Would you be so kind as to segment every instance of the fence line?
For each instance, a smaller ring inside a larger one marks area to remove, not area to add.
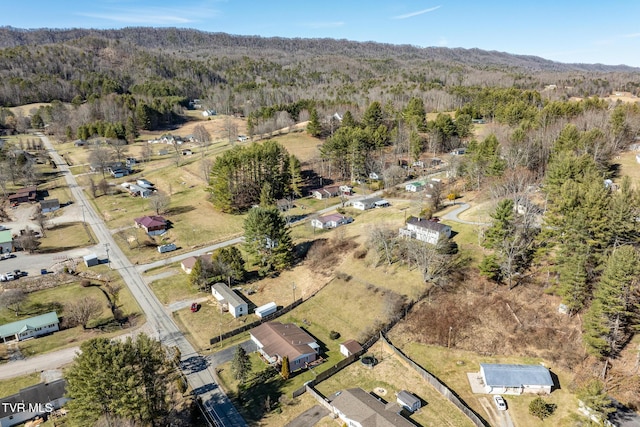
[[[299,305],[304,301],[301,297],[291,304],[283,308],[260,319],[250,323],[242,326],[231,331],[226,332],[210,339],[210,345],[213,345],[221,341],[239,334],[247,330],[255,327],[263,323],[274,319],[290,311]]]
[[[396,356],[397,356],[414,370],[441,394],[457,407],[478,427],[486,427],[490,425],[477,414],[461,399],[450,389],[445,385],[435,376],[423,368],[407,356],[400,350],[393,346],[384,334],[380,334],[383,344],[393,351]]]

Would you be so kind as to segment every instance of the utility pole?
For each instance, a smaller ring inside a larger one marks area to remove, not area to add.
[[[110,263],[109,252],[109,248],[110,244],[109,243],[105,243],[104,245],[105,247],[107,259],[109,268],[111,268]]]
[[[296,300],[295,297],[295,293],[296,287],[295,283],[292,283],[293,300],[294,304]]]

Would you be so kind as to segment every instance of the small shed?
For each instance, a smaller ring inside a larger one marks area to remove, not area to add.
[[[340,353],[346,357],[348,357],[352,355],[362,351],[363,347],[356,341],[352,339],[350,339],[340,344]]]
[[[254,310],[254,312],[259,318],[263,318],[277,311],[277,304],[274,302],[270,302],[266,304],[258,307]]]
[[[417,411],[421,406],[421,400],[417,397],[411,393],[405,390],[401,390],[396,396],[398,404],[408,411],[413,412]]]
[[[99,264],[99,260],[96,254],[92,253],[83,257],[84,262],[87,267],[91,267]]]

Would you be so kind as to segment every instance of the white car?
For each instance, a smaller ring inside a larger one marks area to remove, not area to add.
[[[499,395],[495,395],[493,398],[496,406],[498,410],[507,410],[507,408],[505,400]]]

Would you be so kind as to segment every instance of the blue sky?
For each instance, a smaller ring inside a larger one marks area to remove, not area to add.
[[[602,63],[609,65],[623,64],[640,67],[640,0],[535,0],[523,1],[515,0],[479,1],[459,0],[340,1],[240,0],[40,0],[14,1],[3,3],[0,24],[21,28],[120,28],[130,26],[180,27],[233,34],[248,35],[313,38],[318,37],[415,45],[420,47],[433,46],[475,48],[538,56],[560,62]]]

